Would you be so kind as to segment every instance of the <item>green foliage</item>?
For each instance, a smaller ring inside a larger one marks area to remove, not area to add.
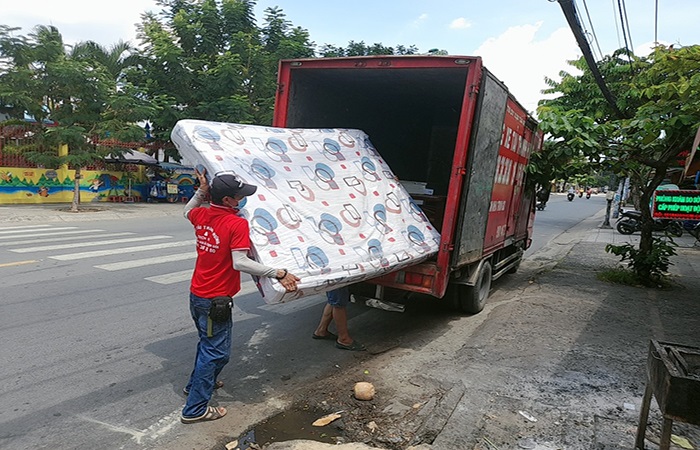
[[[654,237],[651,252],[644,252],[628,243],[620,245],[607,244],[605,248],[606,252],[611,253],[620,257],[621,262],[627,261],[627,265],[635,274],[639,283],[645,285],[651,285],[664,281],[668,267],[672,264],[669,257],[676,255],[676,249],[677,245],[669,236],[665,239]]]
[[[596,278],[602,281],[633,286],[641,286],[639,278],[633,271],[623,268],[609,268],[611,269],[606,269],[596,274]]]
[[[569,63],[581,74],[561,73],[561,81],[547,80],[549,87],[544,93],[557,94],[556,98],[539,101],[538,113],[542,130],[547,133],[551,144],[545,146],[546,155],[533,158],[536,165],[530,170],[536,174],[566,174],[572,163],[581,158],[589,162],[591,168],[630,178],[631,188],[641,194],[640,204],[649,205],[654,191],[666,176],[668,169],[674,166],[680,153],[689,149],[696,130],[700,124],[700,44],[677,49],[658,47],[647,57],[632,57],[631,62],[619,51],[601,60],[598,65],[623,117],[618,117],[613,107],[606,102],[582,58]],[[654,266],[651,261],[663,254],[652,239],[651,213],[644,207],[642,213],[642,233],[635,271],[643,271],[648,279]]]

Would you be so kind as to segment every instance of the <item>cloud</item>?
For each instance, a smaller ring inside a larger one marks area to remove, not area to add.
[[[575,70],[565,62],[580,57],[581,53],[569,28],[559,28],[543,39],[537,40],[536,36],[542,25],[542,21],[537,23],[511,27],[499,36],[487,40],[473,53],[482,57],[484,65],[505,83],[516,98],[528,110],[534,113],[538,101],[545,97],[540,91],[548,87],[544,80],[545,76],[559,81],[559,72],[563,70],[571,72]]]
[[[449,28],[452,29],[466,29],[471,27],[473,25],[468,20],[462,17],[455,19],[449,24]]]
[[[414,20],[411,24],[413,27],[417,27],[421,26],[423,22],[425,22],[428,18],[428,14],[426,13],[422,13],[418,18]]]

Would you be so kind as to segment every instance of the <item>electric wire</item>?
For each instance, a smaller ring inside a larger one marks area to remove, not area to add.
[[[624,0],[618,0],[618,5],[620,16],[621,27],[624,40],[624,47],[626,51],[630,65],[632,64],[630,50],[628,42],[627,35],[625,31],[625,21],[623,17],[622,2]]]
[[[588,42],[591,47],[591,51],[594,55],[593,56],[599,60],[602,59],[602,52],[599,51],[599,55],[596,57],[594,49],[591,44],[595,35],[589,32],[586,25],[583,20],[584,16],[581,13],[580,9],[577,4],[577,0],[572,0],[572,4],[576,15],[579,19],[579,23],[584,34]],[[589,18],[589,25],[590,23],[590,16]]]
[[[616,32],[618,45],[617,46],[618,49],[622,47],[621,39],[620,34],[620,30],[618,24],[618,15],[615,2],[617,1],[615,0],[611,0],[612,4],[613,13]]]
[[[604,58],[603,57],[603,53],[600,47],[598,39],[594,29],[592,21],[588,9],[586,0],[583,0],[583,3],[587,18],[591,28],[592,36],[593,34],[593,39],[600,55],[600,59]]]
[[[625,0],[621,0],[624,13],[625,21],[625,25],[627,32],[627,36],[629,40],[629,49],[633,54],[634,52],[634,47],[632,42],[632,38],[629,26],[629,21],[627,16],[626,5]]]
[[[655,0],[655,6],[654,27],[654,46],[658,45],[658,0]]]

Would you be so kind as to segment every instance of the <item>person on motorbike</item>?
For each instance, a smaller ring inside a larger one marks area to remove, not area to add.
[[[544,210],[545,207],[550,195],[550,191],[544,186],[543,186],[537,191],[536,196],[536,200],[537,198],[538,202],[536,205],[538,210]]]

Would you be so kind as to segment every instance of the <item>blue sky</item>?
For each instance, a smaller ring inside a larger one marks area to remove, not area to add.
[[[506,83],[525,107],[534,112],[546,75],[556,79],[560,70],[569,70],[565,60],[579,57],[580,53],[558,3],[547,0],[433,0],[429,1],[409,0],[258,0],[256,7],[256,19],[262,24],[265,8],[279,6],[293,25],[307,29],[314,43],[346,46],[349,41],[363,41],[367,44],[380,43],[387,46],[415,45],[422,54],[433,48],[448,50],[449,54],[482,56],[486,66]],[[89,39],[108,46],[122,39],[136,43],[135,26],[142,12],[159,10],[154,0],[89,1],[85,0],[35,0],[31,2],[13,2],[1,0],[0,24],[22,27],[20,34],[27,34],[36,24],[55,25],[63,35],[67,44]],[[667,44],[693,45],[699,43],[698,21],[700,17],[700,0],[658,0],[658,41]],[[622,45],[617,0],[575,0],[582,18],[590,33],[585,7],[587,6],[602,53],[607,54]],[[656,0],[626,0],[626,12],[635,53],[645,54],[654,40]]]

